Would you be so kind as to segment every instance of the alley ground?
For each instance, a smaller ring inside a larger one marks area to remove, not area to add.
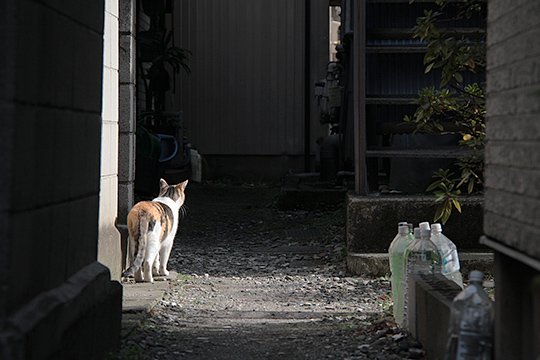
[[[384,278],[377,279],[347,276],[344,264],[344,208],[322,208],[315,211],[279,211],[274,205],[279,188],[259,185],[190,184],[187,189],[187,215],[181,222],[169,267],[179,274],[170,289],[144,322],[139,326],[124,332],[119,359],[392,359],[423,358],[423,353],[418,344],[396,328],[388,316],[391,304],[389,280]]]

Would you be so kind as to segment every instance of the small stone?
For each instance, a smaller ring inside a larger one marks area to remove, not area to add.
[[[358,348],[360,351],[365,353],[369,352],[369,351],[371,347],[370,345],[366,344],[361,344],[363,345],[359,345]]]
[[[422,349],[416,348],[411,348],[408,350],[409,356],[410,358],[415,359],[420,359],[424,357],[425,353]]]

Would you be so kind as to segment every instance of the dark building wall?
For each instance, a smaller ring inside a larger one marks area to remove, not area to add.
[[[182,111],[187,137],[203,156],[207,155],[225,161],[209,170],[216,176],[228,175],[225,163],[241,169],[244,162],[244,156],[264,156],[272,161],[271,167],[263,161],[249,168],[249,172],[260,178],[278,178],[286,173],[280,166],[283,156],[291,158],[290,163],[294,164],[295,158],[304,155],[305,124],[304,117],[305,81],[310,85],[310,133],[307,138],[311,145],[310,153],[313,157],[318,150],[315,140],[327,134],[327,127],[320,125],[313,84],[326,76],[326,65],[329,60],[328,49],[328,1],[311,1],[310,66],[310,79],[305,79],[306,2],[302,0],[245,0],[230,2],[202,0],[183,0],[176,3],[175,12],[175,40],[178,46],[189,49],[193,53],[190,62],[191,74],[178,77],[177,90],[172,96],[172,109]],[[303,171],[302,161],[291,169]]]
[[[534,0],[511,2],[500,0],[494,0],[489,2],[488,45],[488,99],[487,106],[488,116],[487,125],[488,143],[486,151],[486,189],[485,206],[486,210],[484,231],[487,235],[540,260],[540,230],[538,223],[540,216],[540,13],[540,2]]]
[[[122,290],[111,282],[107,269],[95,262],[97,255],[102,91],[103,29],[104,1],[52,1],[8,0],[0,2],[0,45],[2,52],[0,59],[0,202],[0,358],[47,358],[63,347],[63,336],[96,304],[108,304],[103,310],[116,306]],[[104,332],[111,336],[116,326],[111,324]],[[77,329],[85,329],[85,323],[80,322]],[[111,323],[117,320],[111,312]]]
[[[100,151],[103,6],[102,2],[92,2],[83,13],[74,1],[60,7],[32,1],[3,1],[6,11],[1,11],[2,21],[8,28],[2,30],[3,55],[1,69],[0,77],[7,88],[0,95],[3,106],[10,110],[8,115],[4,113],[1,125],[3,136],[10,134],[11,145],[2,151],[4,160],[0,166],[10,168],[0,170],[1,177],[7,184],[1,188],[10,194],[9,198],[2,197],[2,218],[9,221],[0,231],[8,231],[0,240],[9,243],[2,262],[13,276],[2,276],[2,281],[6,281],[2,289],[10,289],[2,298],[7,299],[6,310],[13,311],[40,292],[60,284],[79,269],[96,259],[97,220],[98,212]]]
[[[536,359],[540,354],[540,248],[540,231],[538,226],[540,218],[540,2],[536,0],[490,0],[488,4],[488,67],[487,126],[488,144],[486,148],[486,183],[484,229],[486,236],[482,242],[495,249],[496,314],[495,331],[495,354],[497,359]]]

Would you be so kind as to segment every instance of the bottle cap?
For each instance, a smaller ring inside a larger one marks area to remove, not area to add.
[[[422,229],[430,230],[430,226],[429,222],[422,222],[419,224],[419,228]]]
[[[410,231],[409,232],[409,227],[407,225],[403,225],[398,227],[398,233],[402,235],[408,235]]]
[[[431,231],[428,229],[420,229],[420,236],[423,238],[430,238],[431,234]]]
[[[403,226],[407,225],[407,222],[399,222],[398,224],[398,228],[400,226]]]
[[[431,225],[431,228],[432,232],[442,232],[442,227],[440,223],[435,223]]]
[[[419,227],[415,227],[414,230],[414,237],[417,239],[421,238],[420,237],[420,229]]]
[[[481,271],[475,270],[474,270],[469,273],[469,281],[473,281],[482,282],[483,280],[484,275]]]

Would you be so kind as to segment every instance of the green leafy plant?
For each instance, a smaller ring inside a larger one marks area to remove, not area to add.
[[[444,224],[449,219],[453,207],[455,207],[457,211],[461,213],[461,205],[458,198],[461,194],[461,191],[458,187],[453,177],[454,174],[448,169],[439,169],[433,176],[436,180],[430,184],[426,191],[432,191],[436,197],[435,202],[439,205],[435,214],[434,221],[438,221],[440,219]]]
[[[171,89],[171,74],[178,74],[182,69],[188,74],[191,72],[188,63],[191,53],[189,50],[172,45],[173,31],[164,31],[149,32],[151,31],[141,33],[138,38],[138,44],[140,48],[140,53],[139,57],[142,62],[150,63],[150,67],[144,68],[141,63],[141,67],[146,93],[146,105],[147,111],[153,110],[158,111],[164,110],[164,101],[165,93]]]
[[[427,51],[424,57],[425,74],[440,69],[440,88],[431,87],[420,90],[417,102],[418,107],[413,115],[405,117],[404,121],[415,126],[416,131],[431,133],[457,133],[461,135],[460,145],[464,154],[456,159],[457,174],[449,170],[440,169],[434,175],[435,181],[425,190],[434,194],[438,206],[433,220],[441,220],[444,224],[449,219],[454,208],[461,213],[460,195],[481,191],[483,186],[483,172],[484,162],[483,151],[486,139],[485,128],[485,84],[475,83],[467,84],[464,80],[464,73],[484,73],[486,64],[485,57],[485,31],[463,31],[459,33],[443,25],[452,21],[480,17],[483,24],[485,24],[486,1],[476,0],[465,0],[451,5],[459,7],[449,17],[449,0],[437,0],[438,10],[426,10],[423,16],[417,19],[417,24],[413,30],[413,36],[426,44]]]

